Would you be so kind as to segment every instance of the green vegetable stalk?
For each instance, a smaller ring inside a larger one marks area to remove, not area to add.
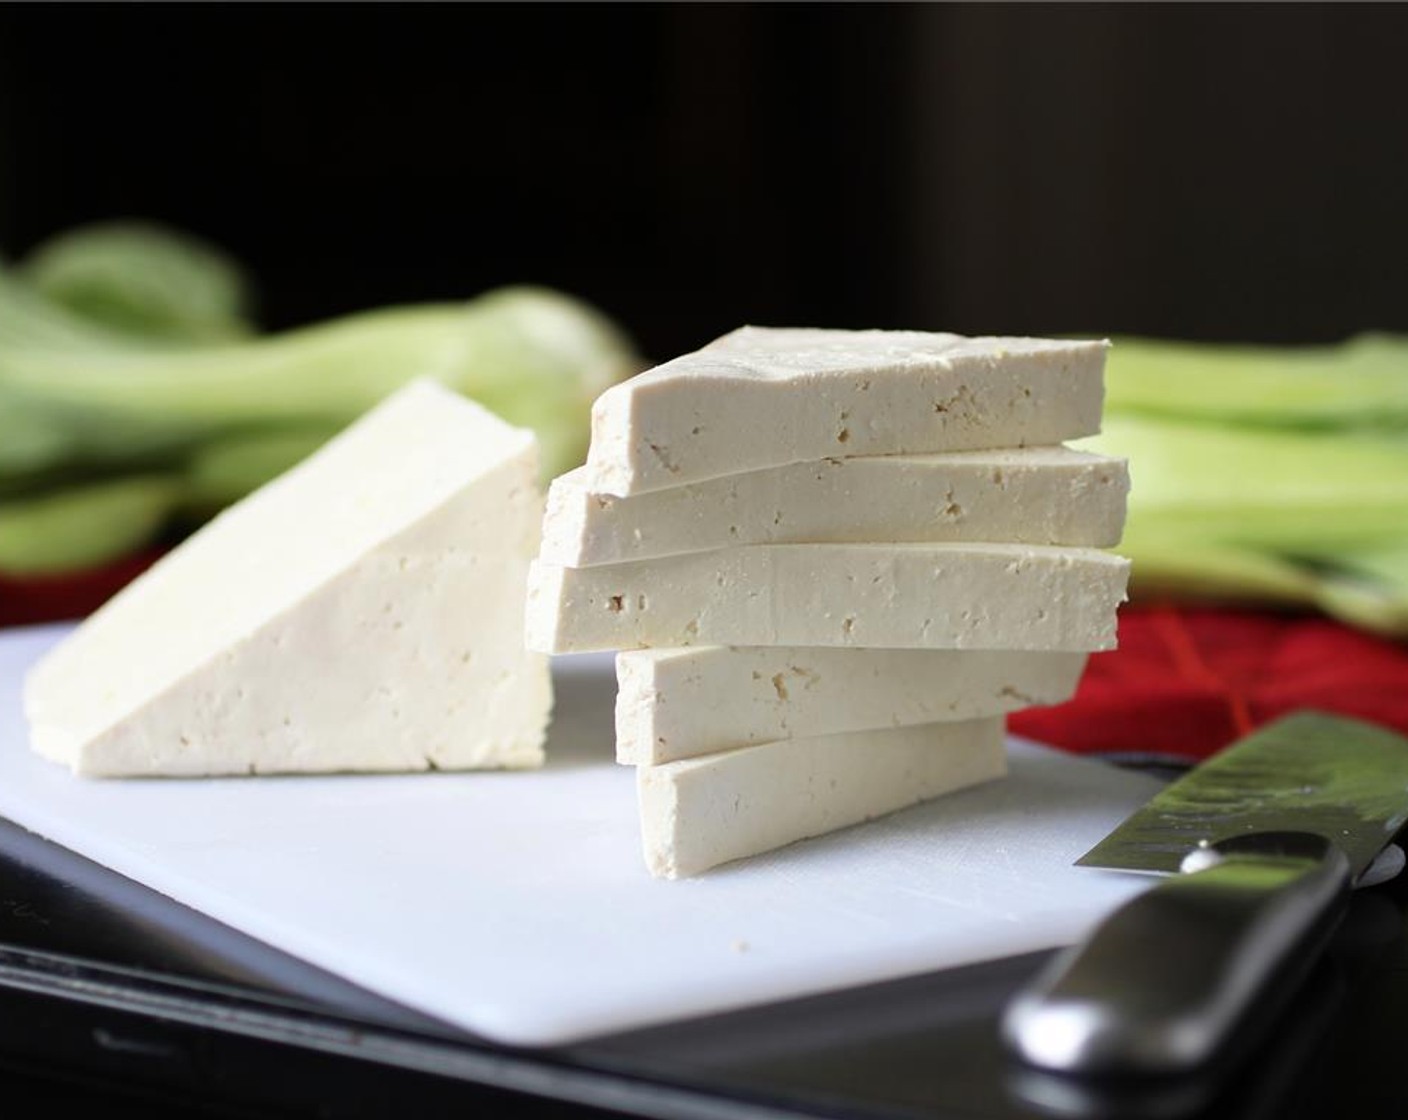
[[[534,428],[543,444],[545,471],[550,477],[576,463],[586,452],[590,403],[608,384],[640,366],[626,339],[609,321],[579,301],[551,290],[522,287],[499,290],[465,303],[381,309],[240,344],[179,351],[155,350],[88,352],[0,349],[0,397],[37,422],[72,434],[66,455],[108,457],[113,444],[139,451],[150,445],[194,444],[257,425],[344,425],[413,377],[429,376],[493,409],[510,422]]]
[[[1118,550],[1132,559],[1131,596],[1314,607],[1362,629],[1408,637],[1408,337],[1365,335],[1332,347],[1225,347],[1135,339],[1115,340],[1108,366],[1105,430],[1079,446],[1128,458],[1132,484],[1126,532]]]
[[[197,520],[209,516],[275,478],[314,452],[336,432],[332,428],[314,427],[261,430],[220,438],[196,448],[188,458],[185,476],[185,511]]]
[[[1368,438],[1351,432],[1243,427],[1115,414],[1106,418],[1100,435],[1078,443],[1084,448],[1128,458],[1130,466],[1129,529],[1156,529],[1162,538],[1216,542],[1298,553],[1331,553],[1345,547],[1401,538],[1408,527],[1408,440],[1396,442]]]
[[[517,425],[532,428],[540,440],[544,480],[581,463],[589,441],[590,404],[607,386],[643,366],[630,340],[608,317],[579,299],[550,289],[526,286],[501,288],[463,302],[386,307],[278,334],[251,334],[248,285],[235,263],[205,244],[159,226],[95,226],[55,239],[14,269],[0,268],[0,572],[49,573],[109,562],[169,529],[208,516],[279,474],[400,386],[417,377],[435,378]]]
[[[1255,346],[1176,342],[1138,338],[1114,338],[1108,366],[1106,409],[1112,415],[1134,414],[1176,418],[1239,427],[1381,430],[1408,432],[1408,336],[1369,332],[1331,346]]]
[[[0,503],[0,570],[11,575],[47,575],[95,566],[125,556],[152,540],[180,506],[184,488],[178,475],[141,475],[67,487],[38,495]]]

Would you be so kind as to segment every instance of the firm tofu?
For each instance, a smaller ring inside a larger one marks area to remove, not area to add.
[[[1124,523],[1129,483],[1126,461],[1057,446],[933,455],[836,458],[764,469],[624,498],[590,493],[585,467],[555,478],[549,489],[541,558],[553,563],[581,567],[755,543],[917,542],[989,541],[1095,547],[1117,545]]]
[[[702,645],[1095,651],[1115,645],[1117,606],[1124,600],[1130,564],[1124,558],[1096,549],[967,542],[963,544],[809,544],[757,545],[598,567],[570,568],[535,561],[530,572],[526,630],[530,649],[553,653]]]
[[[998,717],[780,741],[637,770],[638,796],[645,861],[652,876],[669,878],[692,876],[716,866],[865,821],[938,796],[1004,776],[1007,771],[1003,720]]]
[[[533,767],[539,765],[552,700],[548,660],[524,649],[522,612],[528,564],[539,542],[542,509],[535,438],[435,383],[423,380],[398,392],[302,463],[214,519],[97,611],[33,670],[26,683],[25,702],[34,749],[86,776],[203,775]]]
[[[1030,706],[1060,703],[1073,695],[1088,656],[1079,652],[969,650],[914,650],[706,646],[624,651],[616,656],[618,687],[615,712],[617,762],[629,765],[650,765],[784,739],[993,716]]]
[[[743,327],[705,346],[609,388],[595,401],[585,484],[591,493],[625,496],[761,468],[838,456],[867,456],[1052,445],[1099,432],[1102,405],[1105,341],[1064,341],[1024,338],[973,338],[929,332]]]

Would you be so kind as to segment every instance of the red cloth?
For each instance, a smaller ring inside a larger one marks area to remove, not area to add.
[[[1121,610],[1118,649],[1092,655],[1076,695],[1068,703],[1012,713],[1008,728],[1014,733],[1075,752],[1167,755],[1187,760],[1205,758],[1263,723],[1299,708],[1313,708],[1372,721],[1408,734],[1408,643],[1376,637],[1321,616],[1245,610],[1127,605]]]
[[[28,577],[0,576],[0,627],[23,625],[80,618],[89,614],[153,563],[161,554],[159,550],[150,550],[106,566],[58,576]]]

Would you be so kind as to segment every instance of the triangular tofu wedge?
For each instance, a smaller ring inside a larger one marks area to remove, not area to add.
[[[36,751],[91,776],[198,775],[532,767],[540,764],[551,699],[548,660],[523,648],[523,610],[528,564],[538,545],[542,510],[535,437],[429,380],[410,383],[292,470],[219,515],[107,603],[34,668],[26,682],[25,706]]]
[[[618,686],[615,708],[616,759],[625,765],[654,765],[785,739],[977,719],[1030,707],[1064,702],[1074,693],[1088,657],[1086,653],[1048,650],[917,650],[771,646],[767,647],[691,647],[624,650],[615,655]]]
[[[1129,479],[1126,461],[1058,446],[1000,450],[836,458],[751,471],[622,498],[590,493],[584,466],[554,478],[548,493],[541,560],[574,567],[626,562],[743,545],[771,543],[916,542],[966,542],[989,541],[1103,548],[1117,544],[1124,524]]]
[[[653,876],[673,879],[695,875],[716,866],[863,822],[961,789],[1004,777],[1007,767],[1003,719],[991,718],[791,739],[637,769],[637,790],[645,863]]]
[[[527,639],[530,648],[549,653],[709,645],[742,646],[814,646],[883,649],[968,649],[1097,651],[1116,646],[1117,607],[1125,600],[1130,561],[1097,549],[973,542],[958,544],[889,544],[875,543],[755,545],[594,567],[569,568],[534,560],[528,580]]]
[[[626,496],[772,466],[836,457],[927,453],[1058,444],[1100,431],[1106,342],[966,336],[912,331],[767,328],[749,326],[606,389],[593,404],[591,444],[583,482],[589,493]]]

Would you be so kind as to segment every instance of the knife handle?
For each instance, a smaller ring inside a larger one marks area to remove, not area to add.
[[[1191,1071],[1227,1049],[1234,1029],[1243,1043],[1249,1013],[1260,998],[1289,995],[1294,988],[1293,965],[1308,966],[1344,912],[1350,888],[1350,868],[1344,853],[1321,837],[1302,833],[1250,834],[1195,850],[1184,863],[1184,870],[1130,901],[1105,920],[1084,943],[1062,953],[1008,1007],[1001,1026],[1005,1042],[1025,1061],[1040,1068],[1068,1074],[1161,1075]]]

